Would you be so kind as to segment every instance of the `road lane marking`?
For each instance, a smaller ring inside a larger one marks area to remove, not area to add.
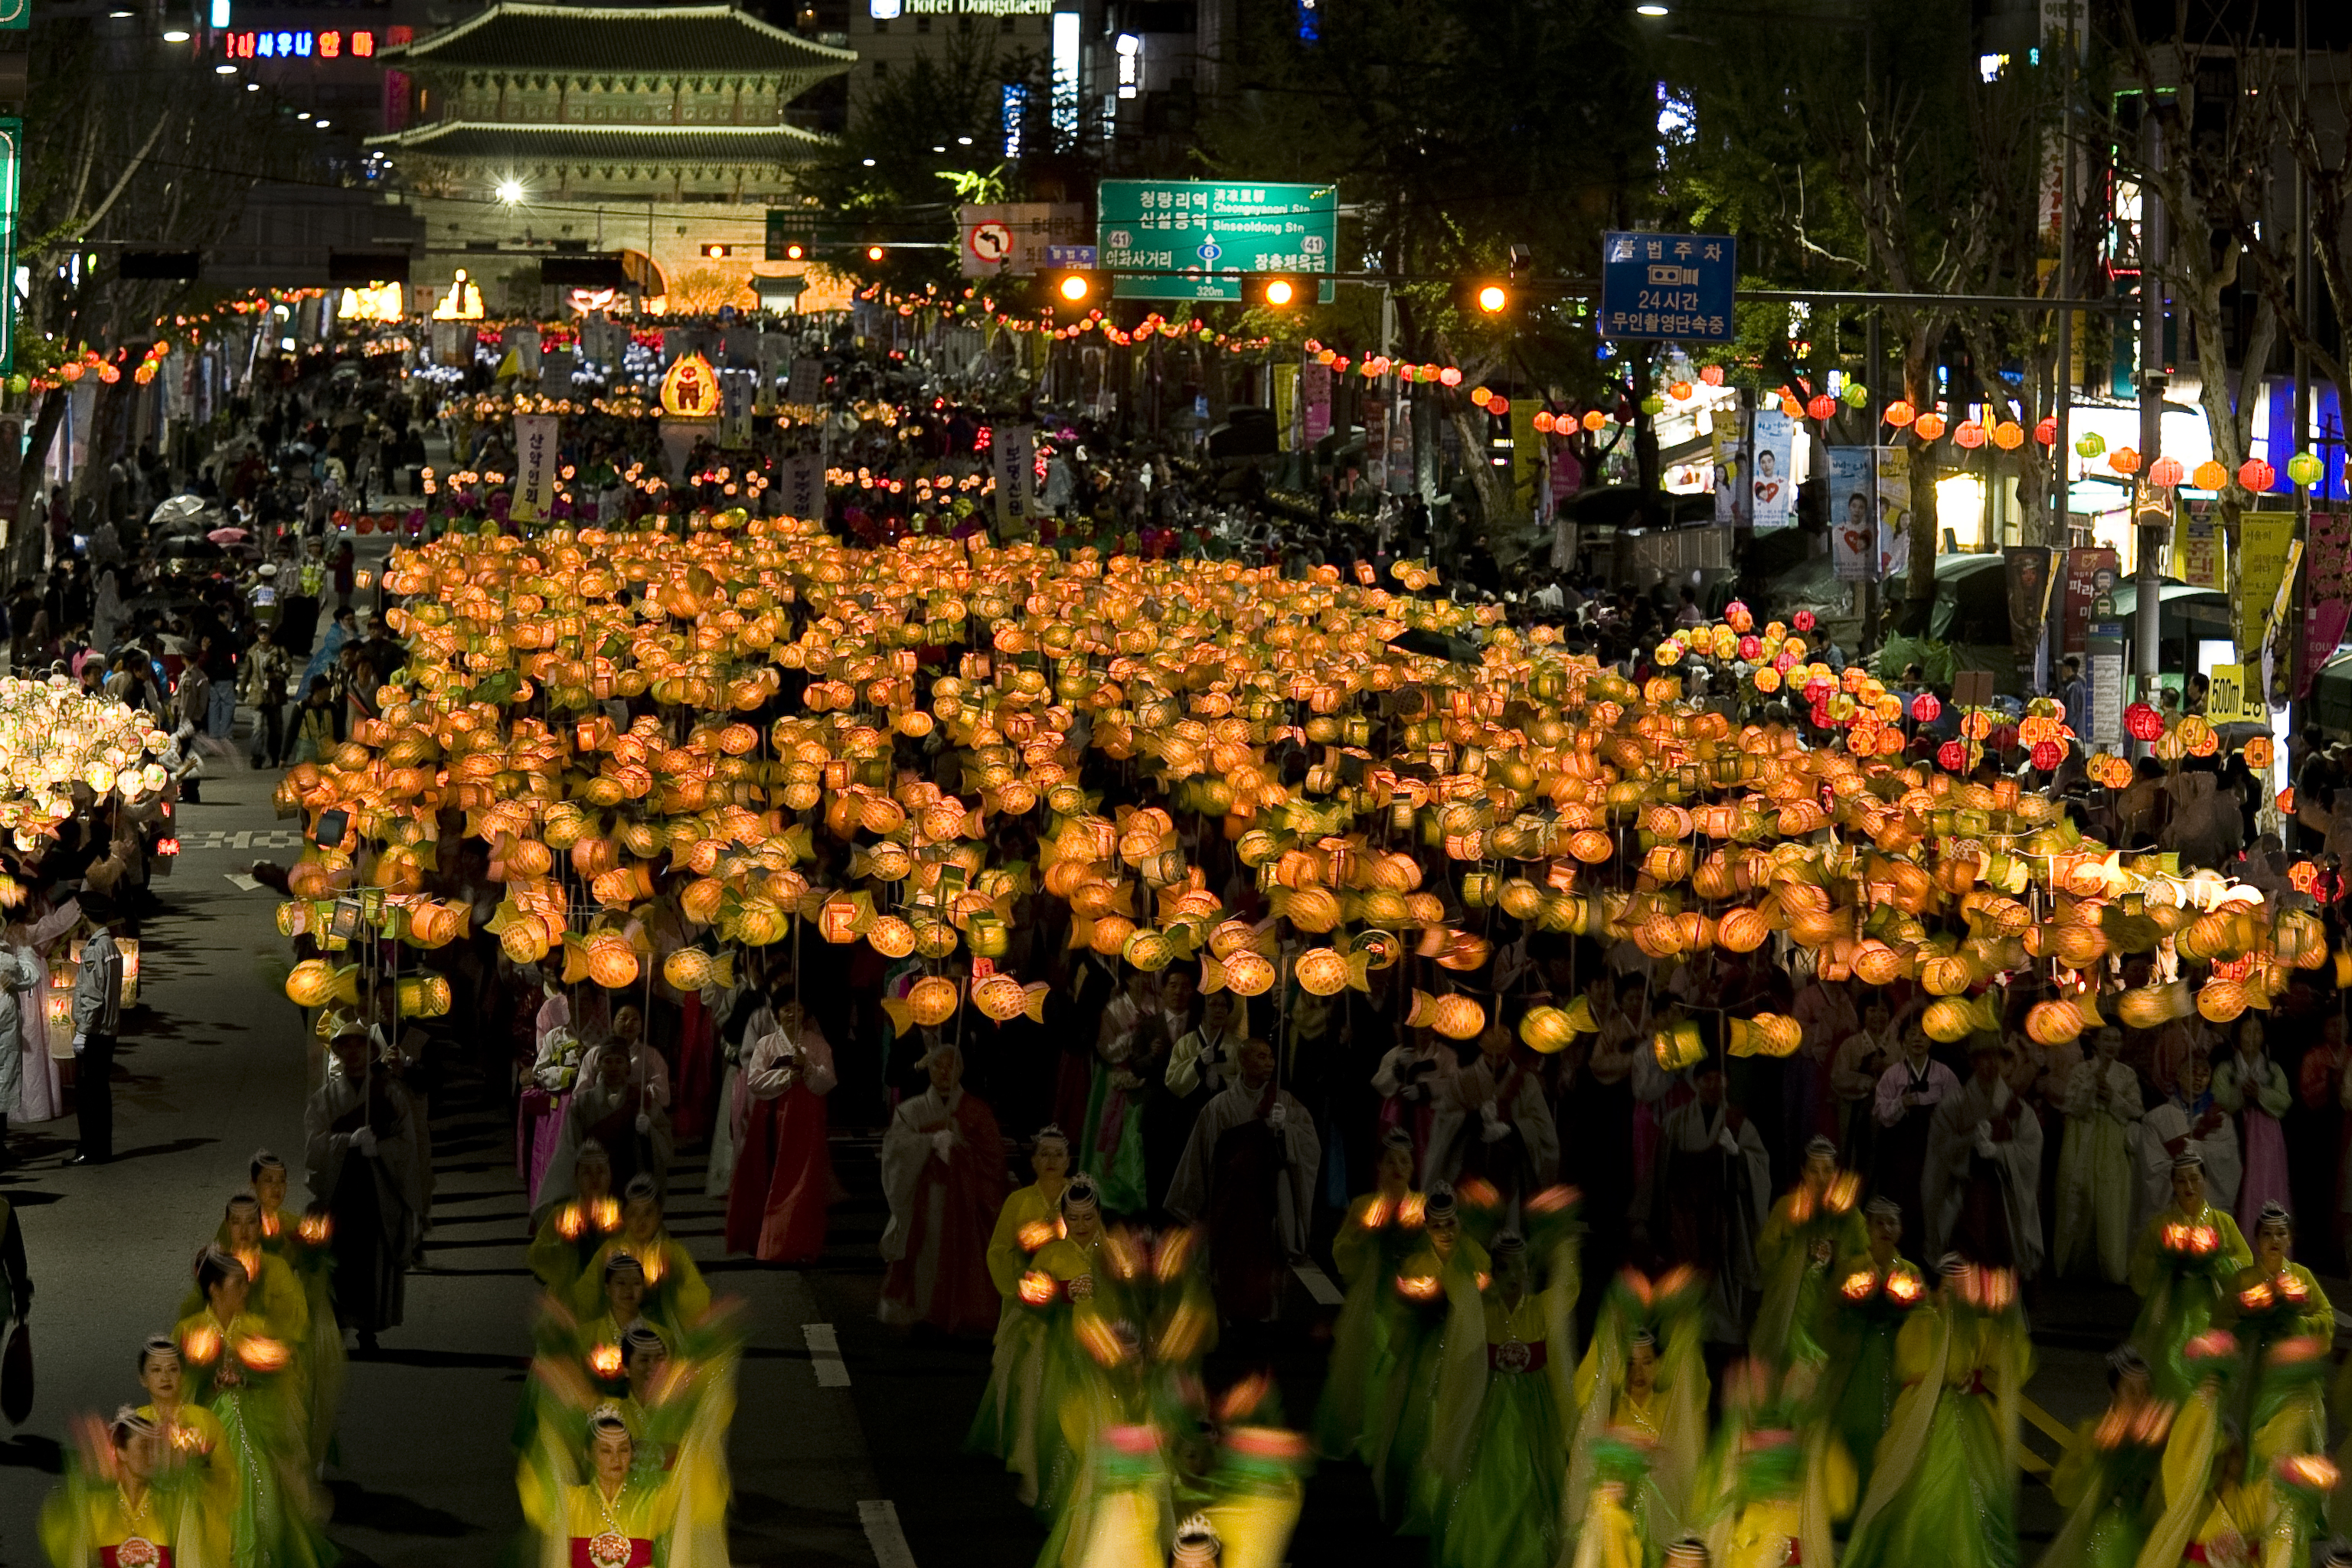
[[[877,1568],[916,1568],[915,1561],[903,1532],[894,1502],[882,1500],[860,1500],[856,1507]],[[832,1332],[830,1325],[809,1325],[825,1329],[828,1338]]]
[[[225,873],[226,879],[240,890],[249,892],[260,889],[262,884],[251,877],[236,873]]]
[[[1344,1300],[1343,1294],[1313,1261],[1303,1261],[1293,1266],[1293,1271],[1318,1304],[1324,1307],[1340,1306]]]
[[[838,1344],[835,1328],[830,1322],[804,1323],[803,1332],[816,1382],[819,1387],[849,1387],[851,1379]],[[897,1528],[893,1514],[892,1528]],[[887,1502],[879,1506],[890,1507]]]

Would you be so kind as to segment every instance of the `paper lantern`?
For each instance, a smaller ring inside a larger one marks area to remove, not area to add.
[[[1913,423],[1913,429],[1922,440],[1931,442],[1940,438],[1945,433],[1948,426],[1948,419],[1942,415],[1932,411],[1920,414]]]
[[[1437,996],[1415,989],[1407,1020],[1408,1027],[1428,1027],[1445,1037],[1459,1040],[1474,1038],[1484,1029],[1486,1019],[1484,1007],[1472,997],[1458,993]]]
[[[2141,464],[2140,454],[2133,447],[2126,447],[2116,449],[2108,458],[2108,464],[2112,470],[2120,475],[2130,476],[2137,472]]]
[[[1761,1012],[1751,1018],[1730,1017],[1726,1020],[1727,1053],[1733,1057],[1764,1056],[1781,1059],[1794,1054],[1801,1043],[1802,1027],[1794,1018]]]
[[[2228,481],[2228,469],[2218,461],[2209,458],[2199,464],[2190,473],[2190,481],[2195,488],[2207,490],[2219,490]]]
[[[1253,951],[1244,950],[1236,952],[1223,961],[1223,985],[1239,996],[1253,997],[1263,994],[1271,987],[1275,978],[1274,966],[1268,960]]]
[[[1997,424],[1991,431],[1991,439],[1995,447],[2004,451],[2014,451],[2023,444],[2024,432],[2021,425],[2013,421],[2003,421]]]
[[[1843,402],[1850,407],[1858,409],[1865,406],[1869,400],[1869,393],[1866,385],[1857,381],[1848,381],[1841,395]]]
[[[2272,489],[2276,479],[2275,471],[2270,464],[2258,458],[2249,458],[2237,469],[2237,480],[2241,487],[2252,492],[2264,492]]]
[[[1917,723],[1933,724],[1942,714],[1942,701],[1931,692],[1922,692],[1912,699],[1911,716]]]
[[[2317,483],[2325,471],[2323,462],[2314,454],[2305,451],[2297,453],[2288,460],[2286,470],[2289,478],[2297,486],[2307,489]]]
[[[2223,1024],[2232,1021],[2244,1012],[2248,1005],[2246,987],[2238,981],[2216,978],[2208,981],[2198,992],[2196,997],[2197,1011],[2209,1022]]]
[[[1911,404],[1898,398],[1888,405],[1883,415],[1885,422],[1899,429],[1912,424],[1916,416],[1916,411]]]
[[[2058,438],[2057,419],[2053,415],[2038,421],[2033,432],[2033,437],[2037,443],[2046,447],[2054,447]]]
[[[1522,1018],[1519,1030],[1521,1040],[1541,1054],[1556,1054],[1565,1048],[1572,1040],[1576,1031],[1563,1010],[1554,1006],[1539,1005],[1529,1009]]]
[[[1697,1065],[1706,1058],[1706,1051],[1698,1026],[1695,1022],[1685,1021],[1670,1029],[1655,1032],[1653,1041],[1654,1055],[1662,1068],[1670,1073],[1679,1072]]]
[[[1967,765],[1967,751],[1959,741],[1950,741],[1942,743],[1937,752],[1937,762],[1939,766],[1950,773],[1963,772]]]
[[[2168,489],[2176,488],[2182,482],[2183,468],[2176,458],[2167,455],[2158,458],[2148,468],[2147,480],[2151,486]]]
[[[396,1006],[402,1017],[433,1017],[445,1016],[450,1011],[452,997],[449,981],[441,975],[400,978],[395,984]]]
[[[2050,772],[2055,770],[2063,761],[2065,753],[2064,742],[2053,739],[2045,739],[2035,742],[2031,748],[2029,756],[2032,765],[2040,772]]]
[[[1806,411],[1814,420],[1825,422],[1834,416],[1839,407],[1838,399],[1826,393],[1814,395],[1806,405]]]
[[[2136,702],[2127,706],[2125,714],[2126,730],[2134,739],[2145,742],[2154,741],[2164,732],[2164,719],[2156,708],[2144,702]]]
[[[1756,951],[1770,934],[1769,924],[1760,911],[1752,908],[1739,908],[1726,912],[1718,921],[1717,937],[1717,944],[1731,952],[1743,953]]]
[[[1988,438],[1988,432],[1982,424],[1974,420],[1964,421],[1953,430],[1953,438],[1956,445],[1967,449],[1976,449],[1981,447]]]
[[[1717,363],[1701,367],[1699,374],[1701,380],[1711,386],[1719,386],[1723,384],[1725,374],[1723,367]]]
[[[2104,437],[2095,432],[2085,432],[2075,443],[2075,450],[2079,456],[2086,459],[2098,458],[2107,450]]]
[[[954,982],[940,976],[926,976],[916,981],[906,995],[905,1002],[910,1016],[917,1024],[926,1026],[938,1026],[952,1016],[960,1003],[960,991]]]
[[[639,959],[625,939],[615,933],[603,933],[589,941],[587,963],[588,977],[605,989],[619,989],[635,984],[640,973]]]

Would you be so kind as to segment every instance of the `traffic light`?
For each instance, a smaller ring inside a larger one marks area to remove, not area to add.
[[[1456,286],[1456,303],[1463,314],[1474,320],[1499,321],[1515,315],[1518,303],[1518,293],[1512,282],[1504,279],[1484,278],[1466,280]]]
[[[801,261],[807,258],[807,247],[803,241],[792,240],[782,244],[781,255],[772,255],[768,259],[780,259],[789,261]]]
[[[878,264],[887,258],[887,251],[885,247],[879,244],[870,244],[866,247],[864,254],[866,261]]]
[[[1307,276],[1282,273],[1247,275],[1243,283],[1243,299],[1250,306],[1275,310],[1289,310],[1315,301],[1317,295],[1317,280]]]
[[[1057,321],[1072,321],[1085,318],[1091,310],[1108,306],[1114,293],[1110,275],[1096,269],[1059,268],[1038,274],[1038,307],[1050,310]]]

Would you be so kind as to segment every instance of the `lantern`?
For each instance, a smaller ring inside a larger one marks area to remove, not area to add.
[[[2029,754],[2032,765],[2037,770],[2047,773],[2055,770],[2063,759],[2065,748],[2062,740],[2045,739],[2033,743]]]
[[[906,995],[905,1002],[909,1015],[917,1024],[926,1026],[938,1026],[952,1016],[960,1003],[960,991],[954,982],[940,976],[926,976],[916,981]]]
[[[1916,721],[1924,724],[1932,724],[1941,716],[1943,703],[1931,692],[1922,692],[1912,700],[1910,717]]]
[[[1966,449],[1974,449],[1981,447],[1988,438],[1987,429],[1980,422],[1968,419],[1954,428],[1953,437],[1955,444]]]
[[[2147,480],[2153,486],[2168,489],[2176,488],[2181,483],[2184,470],[2179,460],[2168,455],[2160,456],[2148,468]]]
[[[2105,442],[2100,435],[2094,431],[2085,433],[2075,443],[2075,449],[2078,455],[2086,459],[2097,458],[2106,451]]]
[[[1869,402],[1869,392],[1864,384],[1857,381],[1848,381],[1841,395],[1843,401],[1850,407],[1860,409]]]
[[[2004,451],[2014,451],[2023,444],[2024,432],[2021,425],[2013,421],[2001,421],[1995,426],[1991,432],[1991,440],[1996,447]]]
[[[2033,432],[2033,437],[2037,443],[2046,447],[2054,447],[2058,438],[2057,419],[2053,416],[2044,417],[2037,423]]]
[[[1834,416],[1839,407],[1838,399],[1826,393],[1821,393],[1814,395],[1806,405],[1806,410],[1814,420],[1825,422]]]
[[[1264,994],[1273,984],[1275,973],[1274,965],[1262,955],[1245,948],[1223,960],[1223,984],[1238,996],[1252,997]]]
[[[1967,765],[1967,750],[1959,741],[1948,741],[1938,748],[1937,760],[1939,766],[1948,773],[1958,773],[1964,771]]]
[[[2287,475],[2297,487],[2308,489],[2318,481],[2324,473],[2324,466],[2319,458],[2306,450],[2294,455],[2287,463]]]
[[[2224,466],[2209,458],[2191,471],[2190,481],[2195,488],[2210,491],[2221,489],[2228,482],[2228,470]]]
[[[2250,458],[2241,465],[2237,472],[2237,480],[2241,487],[2251,492],[2262,492],[2270,490],[2275,482],[2276,475],[2271,465],[2258,458]]]
[[[1885,423],[1899,429],[1912,424],[1916,416],[1916,412],[1912,405],[1905,400],[1897,399],[1889,404],[1883,416]]]
[[[1661,1068],[1670,1073],[1681,1072],[1705,1060],[1706,1050],[1697,1024],[1687,1020],[1669,1029],[1655,1032],[1653,1042],[1654,1054]]]
[[[1943,415],[1931,411],[1918,416],[1913,425],[1914,430],[1922,440],[1931,442],[1942,437],[1948,426],[1948,421]]]
[[[2160,711],[2146,702],[2136,702],[2126,708],[2125,717],[2126,730],[2134,739],[2145,742],[2154,741],[2163,733],[2164,723]]]
[[[2140,454],[2134,448],[2126,447],[2116,449],[2108,458],[2108,464],[2112,470],[2120,475],[2130,476],[2137,472],[2141,464]]]

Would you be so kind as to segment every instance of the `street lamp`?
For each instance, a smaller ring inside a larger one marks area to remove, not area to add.
[[[1638,5],[1635,8],[1638,15],[1647,17],[1662,17],[1670,15],[1670,7],[1654,0],[1647,0],[1647,3]]]
[[[519,180],[510,177],[499,181],[495,193],[499,201],[509,205],[519,204],[524,197],[524,187]]]
[[[192,35],[186,28],[173,28],[165,31],[162,36],[164,42],[176,44],[188,42]]]

